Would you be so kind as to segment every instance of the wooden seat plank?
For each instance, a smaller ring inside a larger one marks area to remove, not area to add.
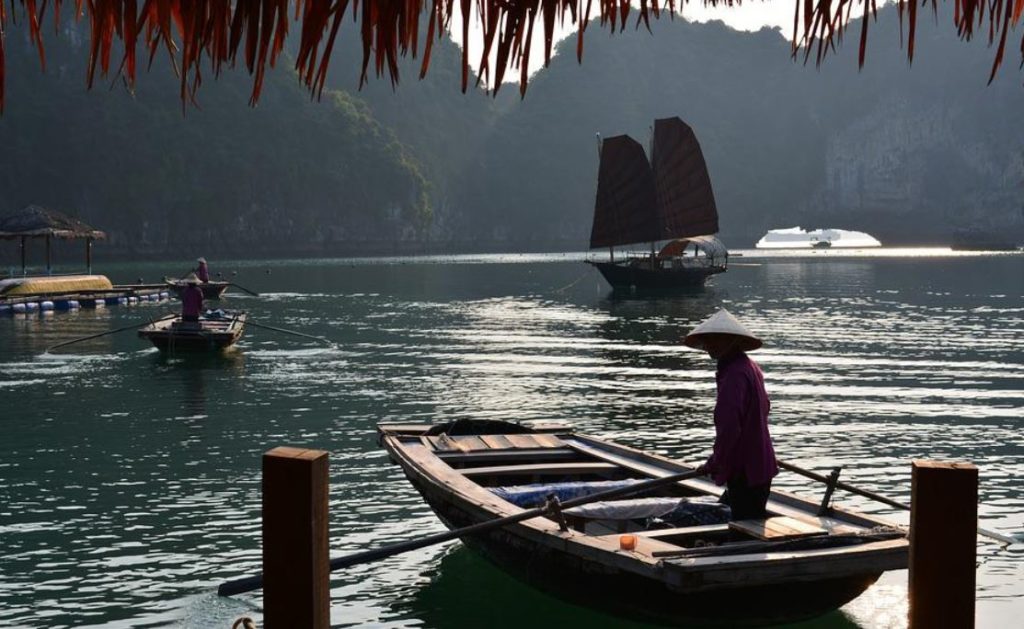
[[[585,474],[611,472],[620,469],[617,465],[607,463],[556,463],[548,464],[513,465],[466,468],[458,470],[466,477],[492,476],[514,476],[518,475],[529,476]]]
[[[779,516],[763,519],[756,519],[736,521],[729,523],[732,529],[765,541],[775,541],[827,534],[826,529],[786,516]]]
[[[491,447],[478,436],[455,436],[450,438],[455,442],[457,448],[461,451],[468,452],[484,450],[487,450]]]
[[[480,438],[492,449],[510,449],[514,447],[510,441],[504,435],[481,435]]]
[[[565,447],[564,442],[556,436],[548,434],[536,434],[532,437],[544,447],[549,448],[560,448]]]
[[[492,447],[491,449],[466,453],[460,452],[436,452],[437,456],[442,460],[452,466],[475,464],[495,465],[517,463],[529,464],[563,462],[570,462],[579,460],[579,456],[574,450],[567,448],[556,448],[546,449],[542,451],[505,448],[506,449],[497,449]]]
[[[513,446],[517,448],[539,448],[544,447],[537,441],[533,435],[525,434],[512,434],[505,436]]]

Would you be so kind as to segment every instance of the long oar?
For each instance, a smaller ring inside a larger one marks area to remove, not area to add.
[[[170,314],[159,319],[153,320],[151,319],[145,322],[138,323],[97,334],[90,335],[57,344],[46,349],[45,352],[48,353],[55,349],[80,342],[105,336],[132,329],[136,329],[150,324],[177,316],[177,314]]]
[[[835,487],[860,495],[899,509],[911,511],[911,505],[894,500],[873,492],[865,490],[841,481],[836,481]],[[778,465],[782,468],[826,484],[831,482],[829,478],[784,461],[777,461]],[[978,526],[977,530],[979,534],[1001,542],[1007,545],[1021,543],[1020,539]]]
[[[238,288],[247,293],[258,298],[260,294],[256,292],[246,288],[234,282],[230,282],[229,285]]]
[[[335,343],[325,338],[276,327],[257,323],[248,318],[245,323],[256,327],[287,334],[289,334],[304,338],[315,340],[326,343],[332,347],[336,347]]]
[[[393,556],[410,551],[444,542],[468,535],[478,534],[512,524],[546,515],[555,509],[555,505],[545,505],[518,514],[480,523],[419,539],[394,544],[333,559],[330,562],[330,570],[333,571]],[[682,481],[702,475],[695,470],[640,482],[635,484],[569,500],[559,504],[557,508],[566,509],[594,502],[620,497],[664,485]],[[255,590],[262,587],[263,580],[262,573],[252,576],[222,583],[218,589],[218,596],[229,596]]]

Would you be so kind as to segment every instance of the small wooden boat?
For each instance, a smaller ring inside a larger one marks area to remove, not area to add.
[[[220,299],[222,295],[226,292],[231,283],[222,281],[211,281],[207,282],[200,282],[198,285],[203,292],[203,297],[208,300],[215,299]],[[177,297],[181,298],[181,293],[188,284],[183,280],[165,277],[164,282],[174,292]]]
[[[247,313],[238,312],[217,316],[201,317],[198,322],[184,322],[180,316],[156,321],[146,326],[138,331],[139,337],[147,339],[162,351],[219,351],[236,343],[242,337]]]
[[[730,522],[728,507],[717,500],[722,490],[709,481],[695,477],[620,500],[588,504],[562,511],[563,518],[540,516],[461,540],[507,571],[544,590],[578,603],[640,620],[669,624],[708,623],[730,626],[798,621],[833,610],[862,594],[884,571],[907,568],[909,545],[905,531],[882,519],[830,506],[782,491],[771,492],[767,519]],[[627,484],[682,473],[692,468],[679,462],[578,433],[564,426],[525,426],[503,422],[462,421],[434,426],[391,424],[378,425],[382,445],[446,526],[453,529],[510,516],[544,504],[552,495],[563,501]]]

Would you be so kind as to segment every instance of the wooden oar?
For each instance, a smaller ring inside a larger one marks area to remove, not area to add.
[[[300,337],[311,339],[326,343],[332,347],[336,347],[336,344],[325,338],[276,327],[257,323],[248,318],[245,323],[255,327],[297,336]]]
[[[234,282],[230,282],[229,285],[238,288],[247,293],[258,298],[260,294],[256,292],[246,288]]]
[[[835,481],[834,487],[845,490],[899,509],[911,511],[911,505],[891,499],[871,491],[865,490],[841,481]],[[777,461],[778,466],[785,469],[826,484],[830,483],[830,479],[827,477],[784,461]],[[979,534],[1001,542],[1008,545],[1020,543],[1022,540],[988,529],[978,526],[977,530]]]
[[[448,541],[464,536],[478,534],[512,524],[546,515],[554,510],[554,505],[546,505],[516,514],[425,537],[421,539],[398,543],[333,559],[330,562],[330,570],[333,571],[393,556],[410,551]],[[626,487],[618,488],[562,502],[558,507],[563,510],[581,505],[619,497],[696,477],[703,474],[695,470],[640,482]],[[252,576],[222,583],[218,589],[218,596],[229,596],[260,589],[263,583],[262,573]]]
[[[137,329],[147,325],[177,316],[177,314],[170,314],[159,319],[138,323],[131,325],[97,334],[86,336],[57,344],[46,349],[45,352],[48,353],[55,349],[88,340],[105,336],[132,329]]]

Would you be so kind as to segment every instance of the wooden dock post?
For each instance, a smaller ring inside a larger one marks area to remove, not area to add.
[[[328,530],[328,452],[288,447],[277,447],[265,453],[262,460],[262,511],[264,626],[270,629],[284,628],[325,629],[329,628],[330,612]]]
[[[940,628],[974,628],[975,618],[976,552],[978,485],[978,470],[973,464],[917,460],[912,463],[912,494],[910,528],[909,603],[909,625],[911,629]]]

